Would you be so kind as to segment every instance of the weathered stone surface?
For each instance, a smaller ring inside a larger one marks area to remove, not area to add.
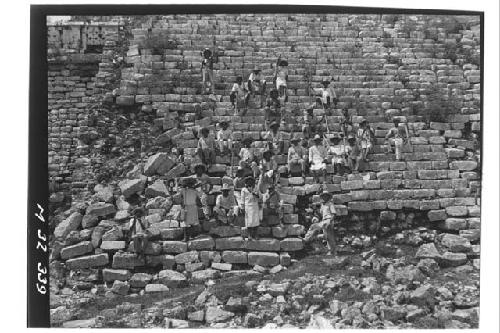
[[[228,237],[237,236],[241,234],[241,229],[240,227],[230,226],[218,226],[210,229],[210,233],[219,237]]]
[[[163,180],[156,180],[154,183],[147,187],[145,191],[145,195],[148,197],[156,197],[160,196],[162,197],[166,197],[170,194],[169,193],[168,189]]]
[[[251,265],[258,265],[266,267],[271,267],[275,266],[279,264],[279,256],[277,253],[267,252],[249,252],[248,255],[248,264]]]
[[[439,223],[438,226],[444,230],[457,230],[466,229],[467,227],[467,219],[455,218],[448,218],[444,221]]]
[[[60,253],[61,259],[65,260],[71,258],[83,255],[84,254],[91,252],[93,249],[92,243],[89,241],[84,241],[77,244],[63,248]]]
[[[446,220],[448,216],[445,209],[442,209],[438,210],[430,210],[427,215],[430,221],[442,221]]]
[[[144,166],[144,174],[147,176],[151,176],[157,173],[163,176],[167,172],[173,167],[175,163],[170,159],[166,153],[158,153],[148,158],[147,162]]]
[[[94,188],[94,192],[96,192],[96,196],[100,201],[104,202],[111,203],[113,199],[113,188],[110,186],[105,186],[101,184],[97,184]]]
[[[450,169],[452,169],[464,171],[472,171],[476,169],[477,167],[477,162],[473,161],[454,161],[450,163]]]
[[[104,217],[108,215],[116,213],[116,209],[114,205],[109,203],[98,202],[87,207],[86,211],[86,215],[93,215],[99,217]]]
[[[471,245],[469,240],[465,238],[458,235],[452,234],[445,234],[441,240],[441,244],[446,247],[452,252],[467,252],[471,251]]]
[[[119,269],[133,269],[136,267],[145,265],[145,261],[144,258],[140,258],[137,254],[133,253],[130,253],[116,252],[113,257],[112,268]]]
[[[220,274],[220,272],[216,270],[212,269],[206,269],[204,270],[196,271],[192,273],[191,278],[191,282],[196,283],[202,283],[208,280],[212,280],[217,278]]]
[[[211,306],[206,309],[205,316],[205,321],[208,323],[212,323],[223,322],[228,320],[233,317],[234,317],[234,313],[227,311],[221,309],[216,307]]]
[[[475,242],[479,240],[480,238],[480,233],[481,233],[480,229],[472,229],[468,230],[460,230],[459,233],[460,236],[465,238],[471,242]]]
[[[148,293],[165,293],[169,291],[169,288],[166,286],[162,284],[147,284],[145,287],[145,292]]]
[[[230,271],[232,268],[232,264],[228,263],[212,263],[211,268],[218,270],[225,271]]]
[[[421,286],[414,290],[410,295],[410,301],[411,303],[421,307],[433,307],[436,301],[435,297],[436,291],[434,287],[430,285],[426,284],[426,285]]]
[[[182,287],[186,285],[187,285],[187,278],[182,273],[172,270],[163,270],[158,273],[158,278],[160,282],[170,288],[175,288]]]
[[[341,256],[337,257],[331,258],[326,258],[322,259],[322,262],[333,269],[341,269],[345,267],[350,261],[348,256]]]
[[[458,217],[467,216],[468,212],[467,207],[463,206],[450,206],[446,207],[446,212],[449,216],[454,217]]]
[[[441,257],[439,260],[439,264],[446,267],[453,266],[459,266],[465,264],[467,261],[467,255],[463,253],[459,253],[445,252]]]
[[[124,296],[125,295],[127,295],[130,288],[130,287],[129,283],[125,281],[115,280],[111,289],[112,292],[116,294]]]
[[[433,259],[421,259],[417,265],[417,268],[424,274],[431,277],[435,276],[439,271],[440,269],[438,263]]]
[[[188,263],[197,262],[199,261],[199,255],[197,251],[189,251],[191,252],[187,252],[179,254],[175,256],[175,260],[177,264],[184,264]]]
[[[216,249],[219,250],[234,250],[245,249],[245,242],[242,237],[231,237],[227,238],[217,238],[215,242],[216,242]]]
[[[64,328],[91,328],[96,327],[97,323],[97,318],[89,318],[91,319],[76,320],[68,321],[63,323],[62,326]]]
[[[211,250],[215,247],[215,243],[214,239],[210,236],[207,235],[196,239],[194,239],[188,242],[188,249],[191,250]]]
[[[437,259],[441,256],[436,247],[434,243],[425,243],[427,244],[422,244],[417,251],[415,257],[418,259],[427,259],[425,258],[433,259]]]
[[[284,238],[280,243],[280,249],[283,251],[290,251],[290,252],[302,250],[304,246],[302,239],[296,238]]]
[[[78,229],[78,228],[81,224],[83,216],[79,213],[78,212],[74,212],[67,218],[58,224],[54,231],[54,237],[59,238],[65,238],[70,232]]]
[[[104,253],[101,254],[84,256],[67,260],[65,265],[70,269],[78,269],[96,267],[107,265],[109,261],[108,255]]]
[[[103,280],[107,282],[109,282],[117,280],[124,281],[128,280],[131,276],[131,272],[129,270],[117,269],[109,269],[107,268],[102,270]]]
[[[145,185],[145,179],[136,179],[128,180],[130,179],[126,179],[118,183],[118,185],[122,194],[125,198],[127,198],[134,194],[143,190]]]
[[[102,241],[100,248],[105,251],[113,251],[124,250],[126,247],[126,242],[124,241]]]
[[[274,239],[259,239],[257,240],[248,240],[246,244],[246,248],[247,250],[258,251],[279,251],[280,249],[280,243],[278,240]]]
[[[188,248],[187,243],[180,241],[164,241],[162,245],[163,245],[163,252],[169,254],[177,254],[187,252]]]
[[[381,317],[385,320],[390,321],[395,323],[399,321],[400,320],[405,318],[407,314],[407,311],[403,308],[399,306],[395,306],[391,307],[384,306],[380,308]]]
[[[225,262],[233,264],[246,264],[248,261],[247,252],[243,251],[223,251],[222,254],[222,260]]]
[[[386,277],[391,280],[395,283],[406,283],[414,281],[422,281],[426,278],[419,269],[412,265],[402,267],[395,269],[391,264],[386,271]]]

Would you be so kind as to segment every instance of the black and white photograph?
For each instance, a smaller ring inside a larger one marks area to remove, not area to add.
[[[43,51],[34,62],[42,64],[41,102],[36,111],[41,121],[30,120],[47,137],[37,152],[47,164],[36,171],[46,183],[45,201],[29,202],[28,225],[44,225],[27,233],[38,240],[27,246],[46,255],[46,262],[28,264],[38,277],[33,286],[46,300],[50,327],[75,328],[126,328],[393,329],[478,329],[484,300],[480,296],[482,222],[483,150],[484,12],[466,10],[260,5],[156,6],[156,10],[115,5],[105,10],[49,8],[38,33]],[[30,176],[35,161],[30,141]]]

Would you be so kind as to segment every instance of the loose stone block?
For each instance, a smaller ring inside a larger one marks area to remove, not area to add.
[[[162,255],[150,255],[146,256],[146,265],[149,267],[161,267],[165,269],[173,269],[176,263],[175,261],[175,257],[172,255],[164,254],[160,254]]]
[[[248,264],[252,266],[254,265],[258,265],[266,267],[271,267],[275,266],[279,264],[279,256],[277,253],[267,252],[249,252],[248,255]]]
[[[282,251],[298,251],[303,249],[303,243],[302,239],[296,238],[286,238],[280,242],[280,247]]]
[[[244,264],[248,263],[247,252],[243,251],[223,251],[222,256],[222,260],[225,262],[233,264]]]
[[[215,242],[213,238],[209,236],[204,236],[201,238],[194,239],[188,242],[188,249],[191,250],[212,250],[215,246]]]
[[[467,227],[467,219],[455,218],[448,218],[444,221],[439,223],[439,227],[445,230],[457,230],[466,229]]]
[[[467,216],[468,212],[468,211],[467,207],[463,206],[450,206],[446,207],[446,212],[449,216],[456,217]]]
[[[288,266],[291,265],[291,256],[286,252],[284,252],[279,254],[280,256],[280,265],[284,266]]]
[[[217,227],[213,227],[210,229],[210,233],[219,237],[229,237],[236,236],[241,234],[241,229],[240,227],[230,226],[219,226]]]
[[[199,255],[197,251],[189,251],[191,252],[187,252],[179,254],[175,256],[175,260],[177,264],[184,264],[188,263],[197,262],[199,261]]]
[[[118,187],[119,185],[122,195],[126,198],[127,198],[134,194],[143,190],[145,185],[145,179],[141,178],[142,179],[131,179],[133,180],[126,179],[120,182],[119,181]]]
[[[476,169],[477,167],[477,162],[475,161],[454,161],[450,163],[450,169],[452,169],[464,171],[472,171]]]
[[[78,229],[82,222],[83,217],[80,213],[76,212],[74,212],[67,218],[58,224],[54,231],[54,236],[57,238],[65,238],[70,232]]]
[[[288,236],[299,236],[305,234],[305,228],[303,225],[297,224],[292,224],[288,225],[285,225],[285,226],[287,233]]]
[[[103,279],[104,281],[109,282],[117,280],[124,281],[128,280],[131,276],[131,272],[129,270],[119,269],[103,269],[102,271]]]
[[[353,180],[349,181],[342,181],[341,184],[341,189],[344,190],[352,190],[363,189],[363,180]]]
[[[135,288],[143,288],[152,280],[152,276],[150,274],[144,273],[136,273],[134,274],[133,274],[129,281],[130,285],[130,287]]]
[[[91,252],[93,249],[92,243],[89,241],[84,241],[77,244],[63,248],[60,253],[61,259],[65,260],[71,258],[80,256],[87,253]]]
[[[246,244],[246,248],[247,250],[260,251],[279,251],[280,249],[280,242],[276,239],[260,239],[256,240],[248,240]]]
[[[114,254],[113,259],[112,268],[118,269],[122,268],[123,269],[133,269],[136,267],[145,265],[145,261],[144,258],[140,258],[137,254],[133,253],[126,253],[118,252]]]
[[[162,245],[163,247],[163,252],[168,254],[170,253],[172,254],[176,254],[183,253],[188,251],[188,247],[186,243],[181,241],[164,241]]]
[[[245,247],[245,242],[242,237],[231,237],[227,238],[220,238],[216,239],[216,249],[219,250],[233,250],[244,249]]]
[[[102,241],[100,248],[105,251],[113,251],[124,250],[126,247],[126,242],[124,241]]]
[[[182,287],[187,285],[187,278],[182,273],[172,270],[163,270],[158,273],[158,280],[164,285],[165,285],[170,288],[175,288]]]
[[[108,254],[102,252],[102,254],[83,256],[84,257],[73,258],[66,261],[66,265],[68,269],[82,269],[86,268],[97,267],[107,265],[109,261]]]

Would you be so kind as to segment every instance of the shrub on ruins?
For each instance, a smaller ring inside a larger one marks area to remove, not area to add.
[[[150,32],[143,41],[139,43],[139,47],[143,49],[151,49],[153,55],[163,55],[163,51],[167,49],[176,49],[180,43],[177,41],[172,39],[165,33],[154,34]]]

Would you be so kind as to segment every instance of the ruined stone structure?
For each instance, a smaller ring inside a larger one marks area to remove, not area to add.
[[[326,187],[332,194],[340,216],[338,232],[345,237],[348,247],[370,246],[373,236],[418,225],[457,233],[468,242],[478,243],[480,224],[480,34],[478,17],[413,16],[403,15],[270,15],[193,15],[159,16],[147,22],[127,17],[118,25],[89,26],[74,24],[49,28],[49,125],[49,171],[53,186],[51,198],[54,213],[59,205],[71,203],[71,210],[52,217],[55,228],[52,258],[64,262],[69,270],[99,269],[105,281],[129,281],[132,288],[147,288],[152,276],[144,272],[144,266],[161,270],[160,280],[173,285],[183,279],[172,270],[183,272],[195,281],[213,278],[223,271],[257,265],[264,266],[289,265],[294,252],[303,249],[304,220],[310,203],[318,201],[319,184],[314,184],[312,177],[287,177],[286,155],[276,156],[282,174],[280,192],[285,202],[284,225],[265,223],[260,229],[261,241],[242,241],[240,225],[222,226],[211,220],[202,224],[206,236],[185,243],[179,240],[183,232],[177,220],[179,199],[168,194],[165,183],[169,178],[189,176],[197,141],[193,130],[205,126],[213,131],[218,121],[229,120],[238,145],[242,137],[250,136],[255,140],[254,149],[259,153],[265,148],[263,112],[252,99],[246,116],[234,116],[229,99],[229,91],[237,75],[248,76],[255,65],[259,65],[268,82],[272,82],[275,61],[280,55],[289,61],[288,102],[285,111],[288,116],[284,130],[287,139],[301,134],[302,111],[311,101],[307,89],[309,80],[314,88],[326,77],[334,79],[339,102],[328,120],[330,132],[340,132],[341,109],[347,107],[356,125],[363,116],[375,130],[377,141],[370,158],[359,174],[331,177]],[[137,200],[146,203],[147,215],[155,238],[150,243],[145,260],[128,251],[130,245],[121,230]],[[391,116],[400,116],[408,121],[411,138],[403,153],[404,161],[395,161],[394,156],[384,152],[384,137],[391,125]],[[216,103],[202,93],[200,51],[205,47],[213,48],[215,44],[221,54],[214,70]],[[231,183],[237,161],[219,157],[208,173],[213,189],[209,199],[213,203],[223,183]],[[172,138],[178,147],[184,148],[185,164],[175,164],[161,150],[166,137]],[[454,263],[477,257],[479,246],[474,244],[464,252],[462,248],[449,249],[447,260]],[[84,53],[88,45],[103,45],[102,53]],[[317,108],[313,113],[319,118],[325,111]]]

